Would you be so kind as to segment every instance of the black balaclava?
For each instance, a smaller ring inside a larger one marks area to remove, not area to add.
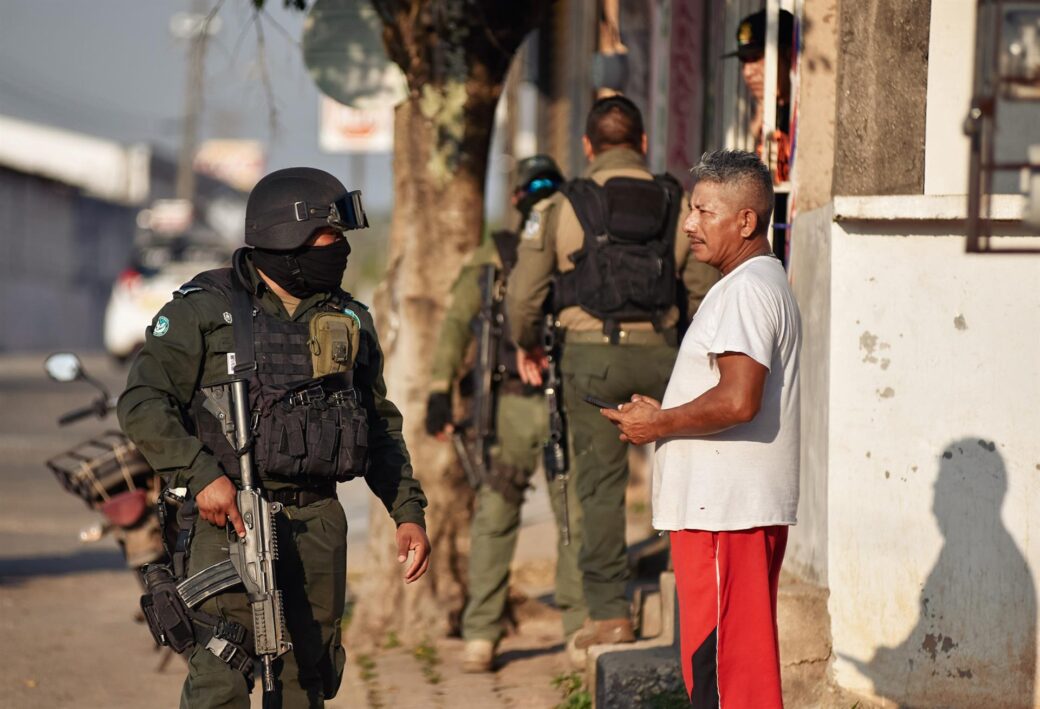
[[[306,246],[290,251],[279,251],[256,248],[252,251],[253,262],[256,267],[292,295],[302,299],[317,293],[332,292],[340,286],[351,249],[345,238],[326,246]]]

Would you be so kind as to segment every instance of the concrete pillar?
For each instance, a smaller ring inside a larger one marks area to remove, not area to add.
[[[840,5],[838,85],[833,193],[839,195],[924,194],[927,79],[931,0],[843,0]]]
[[[835,102],[837,82],[838,50],[839,0],[805,0],[802,10],[802,53],[799,61],[798,118],[797,152],[793,178],[796,184],[799,212],[809,211],[825,205],[830,201],[833,177],[835,138]]]

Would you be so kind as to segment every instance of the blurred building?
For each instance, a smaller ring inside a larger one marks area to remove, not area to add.
[[[146,144],[129,145],[0,115],[0,351],[30,351],[101,348],[105,306],[115,281],[132,260],[136,245],[155,236],[141,220],[142,212],[156,200],[174,196],[175,161],[158,155]],[[188,236],[194,240],[230,244],[241,236],[245,193],[216,180],[199,175],[194,223]]]
[[[1040,706],[1036,694],[1040,549],[1033,511],[1040,506],[1040,373],[1035,363],[1040,346],[1040,230],[1027,219],[1040,202],[1040,5],[996,2],[985,0],[600,0],[596,3],[558,2],[545,25],[524,48],[507,100],[516,104],[504,145],[522,154],[549,151],[572,176],[585,167],[579,141],[585,113],[598,92],[619,89],[644,109],[653,170],[670,170],[680,179],[705,149],[756,147],[748,128],[752,105],[736,59],[727,59],[741,18],[761,9],[794,13],[796,41],[791,63],[790,132],[794,148],[789,179],[777,183],[784,202],[776,215],[775,250],[785,261],[803,314],[802,405],[802,484],[799,523],[791,532],[786,568],[829,591],[832,678],[846,689],[907,706]],[[977,80],[976,51],[999,58],[998,69],[1018,72],[1002,83]],[[973,122],[990,121],[969,139],[964,126],[974,105]],[[774,45],[765,70],[775,72],[780,48]],[[978,222],[989,238],[968,238]],[[997,163],[1012,167],[988,178]]]

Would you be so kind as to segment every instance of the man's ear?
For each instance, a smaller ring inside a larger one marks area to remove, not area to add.
[[[646,133],[644,132],[641,138],[641,153],[645,156],[648,151],[648,138]]]
[[[742,238],[747,239],[755,237],[758,231],[759,221],[757,213],[753,210],[749,208],[745,208],[740,211],[739,222],[740,220],[740,233]]]
[[[595,156],[591,142],[587,135],[582,135],[582,143],[584,154],[588,161],[592,161]]]

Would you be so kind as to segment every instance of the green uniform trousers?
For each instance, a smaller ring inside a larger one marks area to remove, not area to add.
[[[507,601],[511,565],[516,547],[520,523],[521,499],[509,499],[486,483],[478,490],[471,530],[471,552],[469,570],[469,598],[463,617],[463,635],[466,640],[483,639],[495,642],[504,634],[503,618]],[[544,398],[539,395],[527,396],[504,394],[498,397],[497,416],[498,443],[491,450],[492,466],[497,470],[516,471],[516,477],[523,483],[529,481],[543,456],[543,445],[548,435],[548,416]],[[563,615],[564,632],[568,636],[580,628],[587,616],[582,590],[581,574],[578,567],[578,552],[581,546],[581,510],[572,487],[568,494],[570,544],[565,546],[558,531],[555,600]],[[559,527],[564,502],[559,483],[550,484],[550,500]]]
[[[628,577],[625,531],[625,495],[628,478],[628,444],[620,441],[618,429],[594,407],[583,400],[587,394],[612,403],[625,403],[635,392],[661,399],[672,370],[677,350],[667,345],[623,345],[566,343],[561,358],[564,409],[574,452],[571,464],[571,474],[583,514],[583,541],[579,557],[586,603],[592,620],[628,617],[630,608],[624,591]]]
[[[274,663],[279,689],[268,706],[285,708],[320,707],[338,691],[346,656],[340,641],[340,626],[345,604],[347,524],[343,508],[338,500],[330,498],[304,507],[286,506],[276,517],[279,556],[276,567],[278,586],[282,590],[287,630],[294,648]],[[189,673],[182,690],[181,709],[220,708],[249,709],[249,685],[243,674],[231,668],[203,647],[197,646],[188,659]],[[226,531],[200,519],[196,523],[189,558],[189,575],[228,557]],[[202,610],[237,622],[252,630],[252,615],[245,595],[240,587],[208,599],[202,606]],[[258,681],[257,692],[263,691]]]

